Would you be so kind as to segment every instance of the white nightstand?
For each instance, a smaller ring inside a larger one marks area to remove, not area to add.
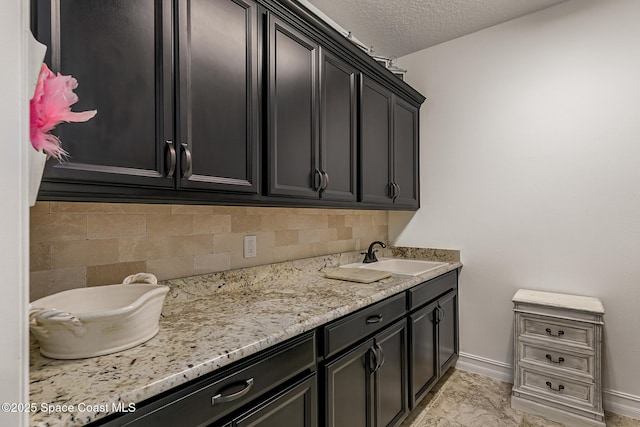
[[[513,408],[538,415],[571,426],[605,426],[602,402],[601,377],[601,348],[604,306],[597,298],[520,289],[513,297],[515,318],[514,333],[514,383],[511,402]]]

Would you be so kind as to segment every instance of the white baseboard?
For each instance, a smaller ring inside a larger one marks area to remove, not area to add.
[[[505,382],[513,383],[513,365],[471,354],[460,352],[456,367],[458,369],[474,373],[496,379]],[[640,419],[640,396],[633,395],[615,390],[607,389],[603,389],[603,406],[606,411],[636,419]]]
[[[496,379],[505,382],[513,383],[513,366],[509,364],[497,361],[479,356],[466,353],[460,351],[456,367],[458,369],[474,373]]]
[[[617,414],[640,420],[640,396],[633,395],[615,390],[607,389],[603,389],[603,405],[605,410]]]

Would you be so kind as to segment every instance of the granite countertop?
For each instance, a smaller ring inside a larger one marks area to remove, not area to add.
[[[30,403],[39,410],[30,414],[30,426],[80,426],[106,416],[115,410],[113,405],[137,403],[223,367],[243,358],[437,276],[461,267],[458,251],[414,250],[410,248],[393,248],[393,256],[447,261],[446,265],[417,277],[396,275],[370,284],[356,283],[324,278],[323,270],[352,262],[358,262],[361,257],[357,252],[319,257],[162,282],[171,288],[163,307],[159,333],[149,341],[131,349],[109,355],[79,360],[55,360],[40,356],[37,343],[32,339],[30,359]]]

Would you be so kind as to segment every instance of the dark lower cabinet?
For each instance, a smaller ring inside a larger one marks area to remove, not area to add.
[[[439,348],[438,361],[440,369],[440,374],[444,373],[447,369],[455,363],[458,355],[458,299],[457,290],[449,293],[442,297],[438,301],[438,306],[440,313],[438,319],[438,340]]]
[[[240,361],[228,368],[137,405],[135,412],[107,417],[92,424],[111,427],[120,426],[153,427],[164,426],[283,427],[397,427],[415,405],[456,361],[458,354],[458,322],[457,271],[452,271],[319,327],[316,331],[306,333]]]
[[[398,425],[408,412],[407,357],[406,359],[407,337],[406,320],[402,320],[384,330],[373,337],[325,366],[324,373],[326,380],[325,411],[326,425],[330,427],[348,427],[367,426],[388,427]]]
[[[411,372],[411,388],[412,394],[411,398],[412,408],[422,398],[435,383],[438,378],[437,349],[438,349],[436,315],[437,303],[432,303],[409,316],[411,340],[410,358]]]
[[[325,399],[326,405],[325,423],[327,427],[349,426],[356,427],[365,427],[371,425],[372,413],[372,406],[371,393],[373,378],[371,373],[375,366],[373,360],[373,343],[368,341],[326,365],[325,370],[326,395]]]
[[[374,373],[375,427],[389,427],[397,425],[409,411],[408,396],[408,374],[407,351],[407,332],[406,319],[402,321],[384,331],[374,338],[375,346],[379,348],[380,366]]]
[[[454,365],[458,355],[458,311],[457,290],[453,289],[432,302],[410,314],[409,319],[410,329],[410,347],[409,354],[411,377],[411,407],[413,408],[442,376],[450,366]]]
[[[286,426],[297,427],[317,427],[317,385],[316,374],[313,373],[265,402],[237,417],[224,427],[282,427]]]

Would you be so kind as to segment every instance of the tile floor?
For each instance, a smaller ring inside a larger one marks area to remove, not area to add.
[[[561,426],[562,425],[530,414],[511,409],[510,402],[511,384],[468,372],[454,369],[450,369],[440,382],[435,386],[401,425],[403,427],[510,427],[514,426],[523,427]],[[606,423],[608,427],[640,427],[640,421],[614,414],[606,413]]]

